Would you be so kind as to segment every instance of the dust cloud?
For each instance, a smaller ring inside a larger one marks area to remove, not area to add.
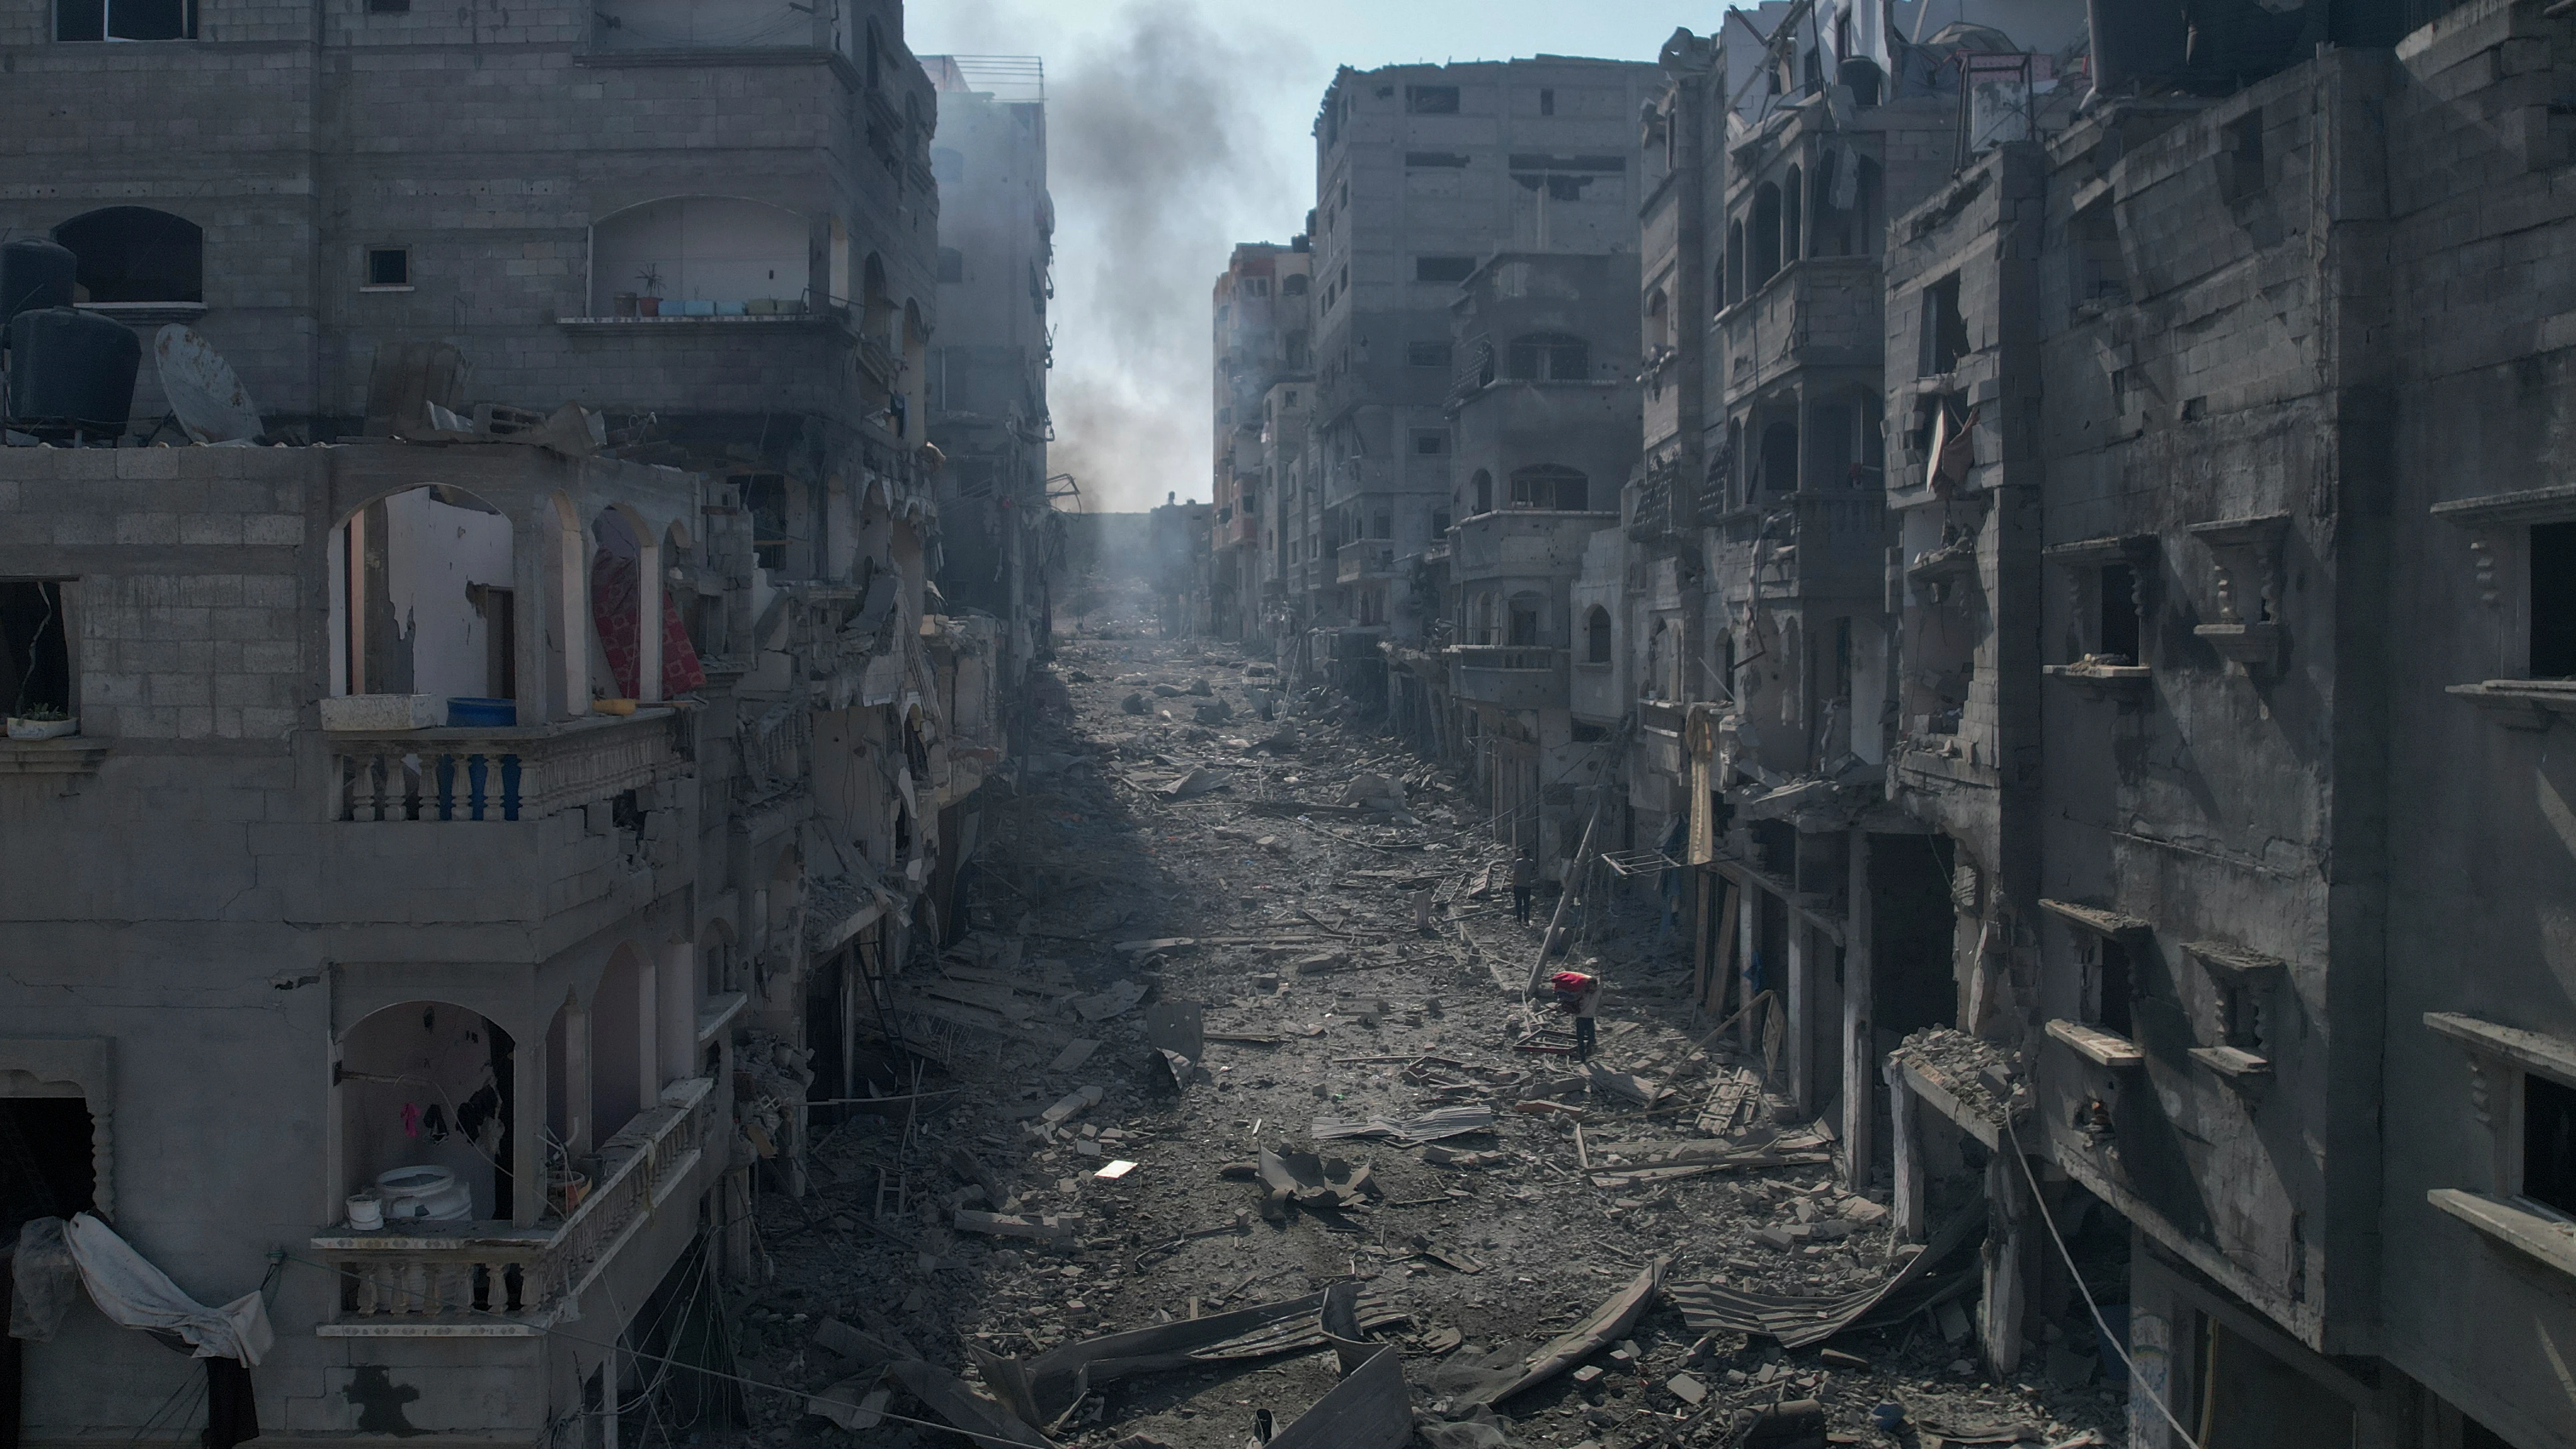
[[[1052,21],[1061,7],[1007,1],[949,7],[938,25],[944,39],[972,34],[981,42],[955,49],[1043,54],[1046,64],[1050,187],[1057,210],[1054,370],[1048,388],[1056,434],[1049,469],[1075,474],[1090,510],[1137,510],[1162,502],[1165,493],[1210,497],[1210,288],[1237,240],[1284,240],[1301,228],[1311,197],[1311,143],[1304,133],[1271,135],[1290,90],[1322,89],[1312,51],[1292,34],[1237,11],[1215,21],[1185,0],[1135,0],[1104,25],[1092,18],[1072,37]]]

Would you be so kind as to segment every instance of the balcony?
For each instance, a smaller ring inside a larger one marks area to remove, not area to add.
[[[1568,690],[1568,650],[1512,646],[1454,646],[1448,651],[1454,667],[1453,694],[1462,701],[1512,709],[1564,708]]]
[[[332,820],[347,822],[483,822],[533,820],[573,808],[609,801],[628,790],[677,778],[692,769],[684,711],[665,707],[549,725],[511,728],[443,728],[406,731],[332,732],[324,735],[332,757]]]
[[[644,1222],[689,1183],[710,1144],[720,1149],[713,1078],[690,1078],[665,1088],[660,1099],[601,1147],[596,1187],[559,1224],[521,1228],[505,1222],[477,1221],[364,1233],[344,1231],[319,1234],[310,1243],[315,1254],[341,1274],[339,1317],[316,1330],[321,1337],[532,1337],[558,1321]]]
[[[1356,583],[1364,579],[1392,577],[1396,570],[1396,555],[1393,543],[1375,542],[1354,542],[1342,546],[1338,552],[1338,581],[1344,584]]]
[[[1747,299],[1718,314],[1727,360],[1726,395],[1731,401],[1791,368],[1806,366],[1883,366],[1885,345],[1879,258],[1813,258],[1790,264]]]
[[[1452,576],[1461,584],[1501,578],[1572,579],[1580,572],[1586,541],[1595,533],[1620,524],[1617,511],[1572,511],[1508,508],[1467,517],[1454,527]]]

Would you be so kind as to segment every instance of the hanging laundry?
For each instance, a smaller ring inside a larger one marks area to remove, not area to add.
[[[419,1105],[406,1101],[401,1108],[401,1119],[403,1131],[407,1137],[416,1138],[421,1135],[421,1115]]]

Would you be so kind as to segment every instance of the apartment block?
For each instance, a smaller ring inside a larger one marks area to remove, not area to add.
[[[904,47],[900,5],[540,4],[493,12],[357,3],[95,7],[15,0],[0,8],[0,116],[21,140],[0,189],[0,231],[60,243],[75,264],[61,326],[132,330],[144,360],[128,417],[12,418],[0,463],[0,636],[17,732],[0,749],[8,870],[0,1118],[10,1137],[8,1222],[89,1212],[190,1293],[217,1303],[259,1290],[275,1335],[242,1389],[262,1442],[616,1443],[618,1414],[651,1384],[646,1305],[699,1302],[753,1270],[749,1195],[800,1191],[810,1133],[925,1049],[892,968],[952,927],[986,777],[1009,748],[1010,676],[1044,639],[1044,524],[1024,524],[1008,590],[943,598],[931,579],[950,496],[996,475],[971,446],[955,477],[926,437],[942,246],[932,79]],[[17,1443],[73,1444],[146,1433],[157,1406],[215,1374],[81,1303],[46,1340],[20,1343]],[[177,378],[200,341],[236,374],[254,425],[217,437]],[[1030,511],[1045,507],[1042,451],[1000,484]],[[1019,247],[1042,253],[1045,217],[1023,206]],[[206,1443],[245,1438],[236,1413]]]

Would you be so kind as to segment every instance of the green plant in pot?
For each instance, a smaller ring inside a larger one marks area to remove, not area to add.
[[[661,301],[658,294],[663,279],[656,266],[648,264],[637,275],[637,280],[642,288],[642,294],[637,297],[636,304],[638,315],[649,317],[660,315]]]

